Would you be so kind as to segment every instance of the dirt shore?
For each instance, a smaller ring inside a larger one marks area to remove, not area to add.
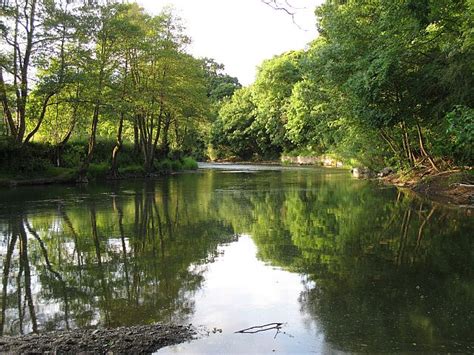
[[[0,353],[16,354],[49,353],[113,354],[134,353],[146,354],[154,352],[163,347],[177,344],[194,339],[198,333],[191,325],[186,326],[155,324],[142,326],[124,327],[113,329],[108,329],[61,331],[12,337],[0,337]]]
[[[414,174],[407,176],[402,176],[395,174],[382,178],[382,182],[404,188],[407,188],[424,197],[437,202],[468,208],[474,208],[474,175],[465,171],[459,171],[448,171],[432,175]]]

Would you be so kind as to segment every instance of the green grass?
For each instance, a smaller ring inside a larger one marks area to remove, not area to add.
[[[162,173],[173,172],[185,170],[195,170],[199,167],[197,163],[192,157],[186,157],[179,160],[172,160],[168,158],[160,161],[156,162],[154,167],[157,172]]]
[[[145,173],[144,169],[142,165],[128,165],[130,166],[119,167],[119,173],[120,175],[129,176],[143,176]]]
[[[89,168],[87,172],[87,178],[90,180],[106,179],[108,173],[110,170],[110,165],[107,163],[96,163],[94,164],[90,164]]]
[[[198,168],[198,164],[197,163],[194,159],[189,157],[186,157],[182,159],[182,165],[184,170],[195,170]]]
[[[58,178],[62,178],[73,177],[76,173],[77,169],[56,167],[51,166],[41,171],[36,171],[27,173],[17,172],[0,172],[0,180],[16,180],[20,181],[25,180],[43,179]]]

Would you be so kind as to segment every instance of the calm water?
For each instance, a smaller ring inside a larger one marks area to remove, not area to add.
[[[2,273],[0,331],[5,335],[84,327],[111,327],[159,322],[191,323],[210,333],[197,341],[163,349],[160,353],[256,353],[413,352],[474,352],[474,218],[469,210],[443,207],[370,182],[351,179],[347,172],[338,170],[270,168],[231,165],[224,170],[207,169],[148,182],[137,181],[98,185],[15,188],[0,191],[0,269]],[[234,333],[243,329],[275,322],[283,323],[282,327],[253,334]]]

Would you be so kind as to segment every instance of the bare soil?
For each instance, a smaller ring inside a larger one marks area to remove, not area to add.
[[[187,326],[155,324],[142,326],[124,327],[113,329],[109,329],[58,331],[41,334],[34,334],[12,337],[0,337],[0,353],[14,354],[18,353],[25,354],[51,353],[70,354],[117,354],[132,353],[145,354],[152,353],[163,347],[177,344],[194,339],[197,333],[191,325]]]
[[[384,182],[398,186],[408,188],[425,197],[438,202],[454,205],[461,207],[474,208],[474,175],[467,171],[454,170],[433,174],[428,173],[425,171],[420,171],[403,176],[396,174],[381,178]]]

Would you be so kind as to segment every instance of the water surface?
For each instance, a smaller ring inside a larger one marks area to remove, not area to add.
[[[399,191],[370,182],[351,179],[347,171],[332,169],[298,169],[227,165],[209,166],[194,173],[176,175],[152,181],[130,181],[82,186],[29,187],[0,190],[0,267],[2,271],[0,332],[6,335],[83,327],[111,327],[159,322],[192,323],[210,334],[194,342],[163,349],[164,353],[259,353],[397,352],[474,352],[474,337],[471,329],[474,322],[474,223],[469,210],[436,205]],[[254,334],[234,333],[242,329],[274,322],[284,323],[280,328]]]

